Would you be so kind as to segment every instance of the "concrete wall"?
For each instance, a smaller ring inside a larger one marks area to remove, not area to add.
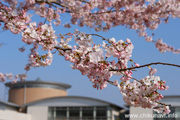
[[[120,111],[119,113],[119,111],[112,110],[112,120],[115,120],[115,117],[113,116],[119,116]]]
[[[31,120],[48,120],[48,107],[46,106],[31,106],[33,107],[28,107],[27,112],[27,114],[31,115]]]
[[[7,110],[0,110],[0,120],[31,120],[31,116],[23,113],[15,112],[17,111]]]
[[[153,110],[151,109],[146,109],[139,107],[130,107],[130,112],[129,116],[130,114],[129,120],[153,120]]]

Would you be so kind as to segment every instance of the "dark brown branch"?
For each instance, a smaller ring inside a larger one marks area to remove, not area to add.
[[[64,7],[70,11],[66,11],[67,13],[71,13],[73,12],[69,10],[69,6],[65,6],[67,5],[61,3],[56,0],[36,0],[36,3],[42,3],[43,2],[47,4],[51,5],[55,7],[58,7],[56,6],[55,6],[51,3],[53,3],[59,6]],[[120,11],[122,10],[111,10],[115,7],[113,7],[109,10],[104,12],[90,13],[91,14],[101,14],[115,12]],[[80,2],[84,2],[85,3],[90,4],[90,2],[83,0],[79,0]],[[60,9],[61,9],[61,8],[60,7]]]
[[[57,6],[54,5],[55,4],[62,7],[65,7],[67,8],[67,6],[65,6],[53,0],[36,0],[36,3],[45,3],[54,7],[57,8]],[[67,13],[72,13],[70,11],[66,11]],[[63,8],[60,8],[58,7],[59,9],[63,10]],[[54,4],[53,3],[54,3]]]
[[[133,67],[124,69],[112,69],[109,71],[119,71],[120,73],[120,71],[133,70],[139,68],[148,67],[146,66],[154,65],[158,65],[158,64],[171,66],[178,67],[180,67],[180,65],[173,64],[169,63],[157,62],[155,63],[151,63],[143,65],[137,67]]]
[[[44,3],[48,4],[54,7],[58,7],[51,4],[51,2],[44,0],[36,0],[37,5],[38,4],[40,3]]]
[[[116,86],[118,85],[113,84],[115,83],[109,80],[105,80],[112,85]]]
[[[80,2],[84,2],[85,3],[90,4],[90,2],[83,0],[79,0]]]
[[[69,50],[73,50],[69,48],[62,48],[57,46],[53,48],[56,48],[54,49],[66,51]]]
[[[51,3],[54,3],[62,7],[64,7],[68,9],[69,9],[69,7],[61,3],[53,2]]]
[[[102,14],[115,12],[124,12],[121,10],[110,10],[102,12],[90,13],[91,14]]]

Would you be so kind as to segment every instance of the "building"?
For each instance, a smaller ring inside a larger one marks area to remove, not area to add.
[[[8,102],[0,101],[0,120],[118,120],[121,112],[126,111],[121,107],[112,103],[97,99],[93,98],[78,96],[69,96],[67,95],[67,91],[71,86],[67,84],[43,81],[38,78],[36,81],[30,81],[18,82],[14,84],[10,83],[10,82],[5,84],[9,89],[9,93]]]
[[[129,115],[129,119],[132,120],[180,120],[180,96],[178,95],[173,95],[169,96],[164,96],[164,97],[160,102],[170,105],[171,105],[170,108],[171,111],[170,114],[166,115],[156,113],[158,112],[153,112],[153,110],[151,109],[142,109],[144,108],[130,106],[129,109],[131,117]]]
[[[53,82],[43,81],[39,79],[41,78],[37,78],[36,81],[28,81],[18,82],[14,84],[13,84],[10,82],[6,83],[5,86],[9,88],[9,94],[8,101],[16,104],[21,105],[28,104],[28,103],[44,99],[48,98],[64,96],[67,96],[67,88],[68,90],[71,86],[67,84],[65,84]]]

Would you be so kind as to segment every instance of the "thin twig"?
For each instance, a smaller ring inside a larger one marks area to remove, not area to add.
[[[112,69],[109,71],[116,71],[120,72],[120,71],[133,70],[134,69],[146,67],[152,65],[158,65],[158,64],[171,66],[178,67],[180,67],[180,65],[168,63],[158,62],[154,62],[156,63],[151,63],[139,66],[135,67],[128,68],[124,69]]]
[[[108,41],[109,43],[108,39],[107,39],[104,37],[100,35],[96,34],[88,34],[86,35],[91,35],[100,37],[104,40]]]
[[[109,80],[105,80],[112,85],[116,86],[118,85],[113,84],[115,83]]]
[[[86,34],[88,35],[92,35],[100,37],[104,40],[108,41],[108,43],[112,44],[115,49],[119,52],[120,52],[116,46],[109,41],[109,39],[107,39],[104,37],[100,35],[96,34]]]

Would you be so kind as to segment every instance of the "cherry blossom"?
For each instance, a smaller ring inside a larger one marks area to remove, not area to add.
[[[26,79],[27,75],[25,74],[19,74],[14,76],[12,73],[5,73],[7,74],[0,73],[0,82],[3,82],[7,79],[12,80],[13,83],[16,83],[19,78],[20,81],[24,81]]]
[[[154,69],[150,68],[149,75],[152,76],[157,72],[157,69]]]
[[[138,107],[140,106],[144,108],[148,108],[157,107],[158,104],[157,104],[159,100],[160,100],[164,97],[162,95],[157,92],[157,90],[167,90],[168,88],[169,87],[165,86],[165,82],[161,80],[159,76],[148,76],[139,81],[137,80],[132,81],[134,82],[126,81],[121,83],[119,88],[123,96],[124,101],[128,104],[133,106]],[[165,106],[164,106],[166,109],[165,113],[169,113],[170,112],[169,108]],[[160,107],[161,109],[164,107]]]

